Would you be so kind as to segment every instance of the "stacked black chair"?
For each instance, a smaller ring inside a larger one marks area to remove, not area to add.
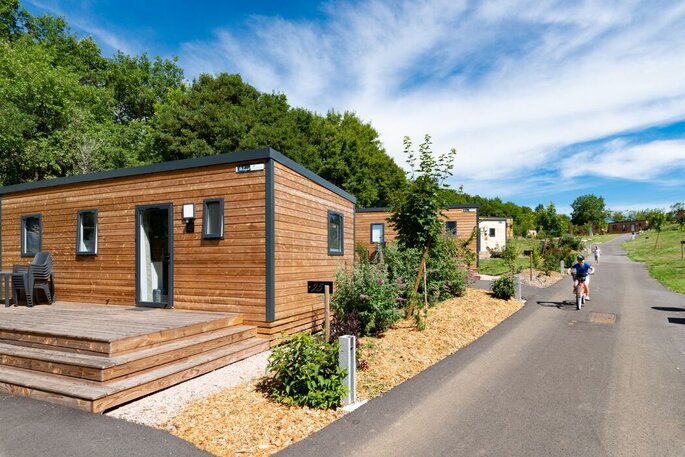
[[[15,305],[18,304],[19,292],[24,290],[28,307],[34,305],[34,291],[38,289],[42,290],[51,305],[54,301],[54,279],[52,258],[50,252],[38,252],[30,265],[13,265],[12,281],[13,297]]]

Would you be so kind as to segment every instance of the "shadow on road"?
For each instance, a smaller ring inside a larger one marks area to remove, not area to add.
[[[661,307],[655,306],[650,308],[660,311],[675,312],[685,312],[685,308],[673,307]]]
[[[685,318],[669,317],[668,319],[669,323],[685,325]]]
[[[574,302],[563,300],[565,301],[537,301],[536,303],[541,306],[548,307],[555,307],[558,309],[570,311],[575,310],[576,306]]]

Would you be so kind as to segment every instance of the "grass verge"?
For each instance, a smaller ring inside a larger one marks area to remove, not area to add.
[[[662,284],[671,290],[680,293],[685,293],[685,260],[681,260],[681,248],[681,241],[685,241],[685,232],[677,230],[677,226],[666,226],[660,233],[657,247],[657,233],[651,230],[633,240],[623,243],[621,247],[626,251],[631,259],[646,264],[650,275]]]

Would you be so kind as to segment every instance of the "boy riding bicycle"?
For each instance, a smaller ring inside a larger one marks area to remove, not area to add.
[[[585,300],[590,301],[589,292],[588,275],[594,273],[594,268],[589,264],[584,262],[584,256],[578,255],[576,259],[577,263],[571,266],[567,271],[570,274],[572,274],[574,280],[573,289],[574,293],[580,282],[582,284],[585,290],[585,294],[586,296]]]

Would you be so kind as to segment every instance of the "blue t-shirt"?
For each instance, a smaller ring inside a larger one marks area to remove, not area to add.
[[[583,264],[579,264],[577,263],[572,266],[571,269],[575,270],[575,275],[579,277],[586,277],[589,273],[589,271],[591,267],[591,265],[585,262]]]

